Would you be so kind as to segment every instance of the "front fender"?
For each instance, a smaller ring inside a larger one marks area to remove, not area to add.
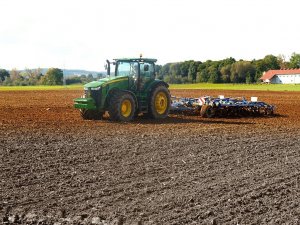
[[[112,92],[115,91],[121,91],[129,93],[132,95],[135,101],[137,108],[139,104],[137,97],[135,93],[129,90],[124,90],[116,88],[114,88],[110,90],[105,100],[105,107],[108,108],[109,102],[109,97],[110,97]]]

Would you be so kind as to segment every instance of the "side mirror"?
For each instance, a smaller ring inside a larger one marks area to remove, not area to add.
[[[147,65],[144,65],[144,70],[145,72],[149,71],[149,65],[145,64]]]

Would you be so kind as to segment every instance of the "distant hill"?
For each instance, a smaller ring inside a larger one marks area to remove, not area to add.
[[[75,76],[87,75],[91,74],[94,76],[92,77],[97,77],[97,74],[101,74],[105,75],[106,73],[106,71],[92,71],[77,69],[62,69],[64,74],[66,77]],[[40,68],[42,74],[46,74],[46,72],[47,72],[49,68]],[[26,70],[20,70],[21,72]],[[36,69],[31,69],[34,70]]]
[[[104,71],[92,71],[76,69],[62,69],[64,74],[66,77],[71,76],[76,76],[87,75],[92,74],[95,78],[97,75],[98,74],[106,74],[106,72]],[[47,72],[48,68],[41,68],[42,74],[45,74]]]

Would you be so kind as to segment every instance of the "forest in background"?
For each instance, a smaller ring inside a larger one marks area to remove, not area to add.
[[[172,84],[193,83],[256,83],[261,81],[259,80],[263,73],[269,70],[284,69],[295,69],[300,67],[300,54],[293,53],[289,61],[282,55],[278,56],[270,55],[265,56],[263,59],[249,61],[243,60],[237,61],[232,57],[217,61],[208,60],[204,62],[191,60],[177,63],[168,63],[162,66],[157,66],[158,78],[163,80],[168,83]]]

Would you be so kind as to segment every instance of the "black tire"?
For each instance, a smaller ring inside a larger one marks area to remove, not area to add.
[[[266,111],[266,115],[270,116],[274,116],[274,112],[273,109],[267,109]]]
[[[206,117],[206,110],[208,106],[209,105],[202,105],[200,112],[200,116],[202,117]]]
[[[151,118],[156,119],[163,119],[167,117],[168,117],[170,109],[171,101],[171,97],[169,91],[166,86],[160,85],[156,87],[155,87],[151,92],[149,100],[148,112],[148,116]]]
[[[84,109],[80,109],[80,113],[82,118],[86,120],[101,120],[103,115],[103,113],[96,110]]]
[[[136,105],[135,100],[133,95],[127,92],[118,90],[116,90],[112,92],[110,97],[109,100],[108,112],[109,112],[110,119],[114,121],[119,121],[126,122],[131,121],[134,119],[136,110]]]
[[[210,118],[214,117],[216,112],[215,113],[215,109],[212,106],[208,105],[204,105],[201,107],[200,114],[201,116],[205,118]]]

